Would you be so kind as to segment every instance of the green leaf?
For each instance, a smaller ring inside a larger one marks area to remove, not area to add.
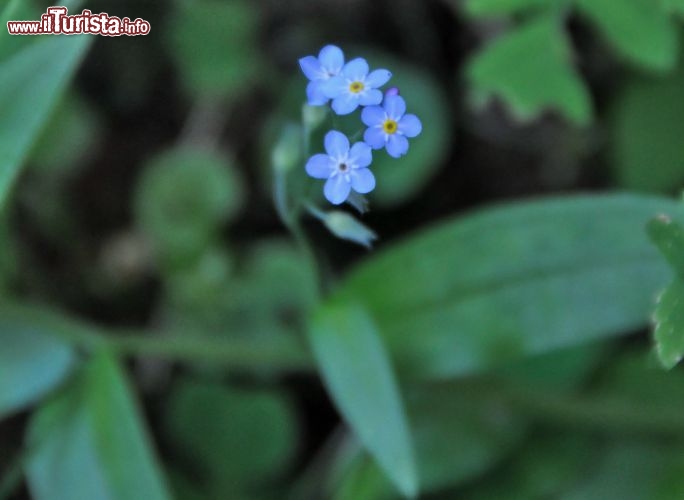
[[[442,166],[453,140],[454,129],[449,110],[445,103],[449,100],[438,83],[430,74],[417,67],[409,65],[386,55],[365,51],[373,67],[391,68],[392,78],[389,85],[398,87],[408,106],[407,112],[417,114],[423,123],[423,130],[419,136],[410,140],[409,152],[398,160],[389,156],[384,149],[373,152],[373,171],[378,179],[382,179],[369,197],[373,206],[392,207],[408,200],[418,194],[434,176],[438,168]],[[314,151],[322,150],[322,143],[313,146]],[[358,129],[358,116],[356,125]]]
[[[234,496],[238,492],[246,492],[265,487],[264,483],[275,478],[293,456],[297,439],[295,418],[286,400],[278,394],[270,392],[239,391],[216,383],[186,380],[175,387],[170,398],[166,414],[166,427],[169,440],[177,450],[191,461],[195,474],[199,474],[203,484],[213,493],[212,498],[225,498]]]
[[[684,209],[679,202],[661,198],[626,195],[603,195],[543,199],[494,208],[444,222],[418,234],[365,262],[352,272],[338,290],[338,298],[352,298],[365,306],[374,319],[385,344],[402,374],[424,377],[449,377],[479,370],[518,358],[611,337],[647,324],[654,295],[668,280],[668,268],[648,241],[643,227],[654,214],[667,212],[682,218]]]
[[[144,498],[150,500],[165,500],[169,498],[164,479],[155,458],[138,410],[121,371],[114,360],[106,354],[100,354],[86,365],[70,388],[40,409],[33,417],[29,427],[28,444],[32,451],[27,467],[27,478],[32,497],[38,500],[128,500],[134,498]]]
[[[17,20],[39,20],[41,13],[32,3],[25,0],[8,0],[4,8],[0,10],[0,26],[6,29],[8,21]],[[10,56],[18,52],[23,48],[34,43],[38,43],[42,37],[38,36],[14,36],[10,35],[6,36],[4,36],[0,40],[0,63],[4,62]]]
[[[468,14],[479,17],[485,17],[497,15],[509,15],[530,10],[537,10],[555,8],[561,7],[567,4],[567,0],[467,0],[465,4],[465,9]]]
[[[234,0],[227,2],[213,0],[181,1],[175,2],[167,28],[168,45],[172,50],[171,54],[181,70],[181,76],[187,88],[194,93],[228,95],[242,91],[251,85],[260,68],[261,58],[257,50],[258,19],[254,4],[241,0]]]
[[[73,367],[76,355],[69,346],[55,338],[55,334],[48,331],[59,326],[37,321],[32,317],[20,314],[3,307],[0,313],[0,382],[0,418],[38,401],[65,379]]]
[[[488,97],[492,95],[502,98],[510,107],[514,114],[524,120],[531,120],[547,109],[557,111],[576,124],[587,125],[592,119],[592,108],[589,92],[571,64],[571,50],[559,20],[552,17],[543,17],[527,23],[493,41],[476,55],[467,66],[467,78],[474,87],[476,95]]]
[[[659,297],[653,318],[655,323],[654,337],[656,344],[656,351],[661,362],[668,368],[674,367],[681,359],[684,354],[684,228],[666,216],[662,215],[650,221],[647,227],[649,235],[676,273],[675,279],[664,291]]]
[[[676,64],[678,49],[678,38],[676,25],[670,20],[660,1],[652,0],[622,0],[617,6],[615,0],[577,0],[577,6],[582,13],[594,22],[611,45],[629,61],[645,69],[663,71],[671,69]]]
[[[4,25],[8,21],[13,19],[15,17],[18,6],[22,3],[21,0],[8,0],[8,1],[4,8],[0,12],[0,20]]]
[[[86,35],[74,36],[51,36],[29,46],[0,63],[0,107],[4,116],[0,122],[0,207],[6,200],[7,196],[32,145],[45,121],[49,118],[51,109],[55,102],[62,92],[94,37]]]
[[[656,351],[660,360],[666,368],[671,368],[680,362],[684,353],[684,281],[676,278],[663,292],[659,297],[654,314],[655,329],[654,334],[656,345]]]
[[[684,227],[667,216],[662,214],[648,222],[647,231],[653,243],[655,244],[679,277],[684,279]]]
[[[411,440],[405,412],[392,367],[373,320],[364,309],[353,303],[337,303],[326,304],[313,317],[309,331],[309,338],[324,381],[336,405],[361,442],[404,496],[415,496],[419,487]]]
[[[618,183],[622,186],[633,190],[675,192],[684,182],[684,149],[681,144],[684,132],[684,66],[671,75],[658,79],[638,77],[628,81],[615,100],[611,117],[611,149],[612,163]]]

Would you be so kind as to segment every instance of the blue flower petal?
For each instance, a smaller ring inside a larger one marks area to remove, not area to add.
[[[308,175],[314,178],[321,179],[328,179],[333,171],[332,159],[328,155],[322,154],[316,154],[307,161],[305,168]]]
[[[360,105],[365,106],[377,105],[381,103],[383,98],[383,95],[381,91],[377,89],[372,89],[365,92],[359,96],[359,101]]]
[[[350,143],[346,136],[340,132],[335,130],[331,130],[325,135],[324,142],[325,149],[329,156],[335,159],[346,156],[349,151]]]
[[[342,74],[347,78],[354,80],[365,80],[366,75],[368,74],[369,68],[368,64],[366,60],[362,58],[356,58],[349,62],[344,66],[342,70]]]
[[[380,127],[374,126],[365,130],[364,136],[364,140],[371,148],[376,149],[380,149],[384,147],[386,142],[385,134]]]
[[[307,56],[299,59],[299,64],[302,71],[306,77],[310,80],[315,80],[319,79],[323,77],[323,71],[321,65],[316,57],[312,56]]]
[[[368,144],[361,142],[356,142],[351,148],[349,154],[349,158],[350,162],[354,163],[358,168],[368,167],[372,161],[372,154],[370,146]]]
[[[390,135],[387,142],[386,149],[389,155],[395,158],[398,158],[407,153],[409,145],[408,140],[403,135],[395,134]]]
[[[341,115],[346,115],[351,113],[356,110],[359,104],[359,99],[354,95],[343,95],[335,98],[332,103],[332,108],[336,114]]]
[[[343,203],[348,197],[351,190],[351,184],[345,180],[344,176],[338,175],[327,180],[324,186],[324,194],[327,200],[336,205]]]
[[[364,124],[370,127],[374,126],[379,125],[385,120],[385,113],[384,109],[380,106],[370,106],[363,109],[361,115],[361,119]]]
[[[370,169],[366,168],[356,169],[351,172],[351,186],[357,193],[364,194],[371,192],[375,187],[375,178]]]
[[[421,133],[422,129],[422,124],[416,115],[408,114],[404,115],[398,123],[398,131],[407,137],[415,137]]]
[[[404,100],[401,96],[397,95],[391,95],[385,97],[384,105],[383,106],[389,117],[397,121],[401,119],[404,114],[406,110],[406,105]]]
[[[346,95],[347,85],[345,80],[342,76],[337,76],[321,82],[321,91],[325,97],[332,99],[336,98],[344,94]]]
[[[317,81],[312,81],[308,84],[306,89],[307,99],[308,104],[313,106],[322,105],[327,103],[329,99],[323,94],[322,89],[321,80]]]
[[[388,82],[392,75],[390,71],[383,69],[379,69],[371,72],[368,76],[366,80],[367,85],[373,88],[377,88],[382,86]]]
[[[319,61],[323,69],[336,76],[341,70],[344,64],[344,56],[342,51],[339,47],[332,45],[327,45],[320,50],[319,57]]]

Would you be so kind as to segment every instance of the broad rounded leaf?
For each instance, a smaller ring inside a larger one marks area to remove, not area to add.
[[[579,196],[519,203],[490,209],[445,222],[416,235],[361,264],[340,287],[337,296],[352,298],[367,308],[402,374],[427,377],[446,377],[468,373],[518,358],[614,336],[647,324],[655,294],[667,283],[670,272],[646,236],[644,226],[655,213],[666,212],[680,219],[684,214],[681,204],[673,200],[625,195],[599,196]]]
[[[293,456],[297,439],[296,424],[291,408],[281,395],[271,392],[240,391],[217,383],[194,380],[186,380],[174,387],[167,408],[165,425],[169,440],[178,451],[192,460],[194,474],[200,474],[202,481],[216,498],[232,496],[239,491],[246,492],[275,478]]]
[[[135,200],[135,214],[137,223],[151,238],[157,251],[162,255],[175,261],[195,257],[205,249],[222,224],[235,217],[241,207],[244,196],[242,179],[234,165],[219,154],[201,149],[183,148],[165,151],[153,159],[146,165],[137,189]]]

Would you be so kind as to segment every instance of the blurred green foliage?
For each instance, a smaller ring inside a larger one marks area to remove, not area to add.
[[[611,153],[617,181],[625,188],[646,191],[673,192],[680,188],[684,179],[684,150],[681,139],[684,133],[684,66],[680,66],[676,71],[666,77],[657,79],[640,77],[629,78],[614,103],[611,127]]]
[[[561,112],[578,125],[587,125],[592,117],[592,107],[589,95],[582,81],[570,64],[570,51],[566,37],[557,19],[545,17],[534,21],[494,41],[472,60],[468,70],[468,75],[475,89],[474,99],[480,103],[492,94],[502,97],[510,106],[516,117],[528,122],[544,110],[551,109]],[[533,52],[535,57],[528,57]]]
[[[294,417],[288,403],[277,393],[232,390],[221,384],[195,380],[185,380],[174,386],[165,411],[167,416],[165,426],[169,441],[180,456],[187,460],[189,472],[200,476],[205,490],[202,494],[205,498],[220,498],[226,492],[232,492],[236,496],[242,495],[246,498],[254,498],[266,492],[278,473],[282,473],[296,449],[297,432]]]
[[[429,2],[249,2],[245,0],[178,0],[163,6],[132,2],[87,8],[152,20],[152,33],[136,38],[0,36],[0,350],[0,499],[77,500],[277,498],[378,500],[405,497],[488,499],[674,500],[684,497],[684,378],[677,364],[684,352],[684,206],[669,197],[627,193],[552,196],[466,211],[505,195],[539,194],[549,187],[677,193],[684,178],[683,76],[680,47],[683,0],[436,0]],[[377,189],[365,200],[356,200],[357,220],[380,233],[378,254],[361,257],[322,228],[310,207],[321,200],[301,167],[309,156],[322,150],[324,131],[334,127],[360,140],[359,120],[303,106],[306,80],[297,73],[296,60],[327,43],[343,45],[348,58],[366,56],[374,67],[385,67],[425,129],[400,162],[390,162],[384,150],[373,153]],[[11,0],[0,7],[0,20],[38,19],[46,4]],[[633,334],[654,320],[655,356],[645,335]]]
[[[166,28],[170,53],[181,69],[181,74],[186,87],[191,93],[229,96],[246,90],[258,76],[260,67],[259,53],[256,49],[256,35],[258,31],[258,21],[257,14],[245,0],[225,2],[217,0],[177,0],[171,11],[171,18]]]
[[[194,260],[215,237],[222,224],[236,216],[242,204],[243,197],[242,182],[236,169],[219,155],[209,151],[188,149],[178,151],[167,151],[153,158],[144,168],[136,195],[135,212],[139,226],[152,239],[152,244],[163,260],[177,265]]]

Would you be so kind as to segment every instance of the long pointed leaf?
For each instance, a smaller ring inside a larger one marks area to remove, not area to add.
[[[362,443],[401,492],[407,496],[415,496],[418,487],[415,461],[404,408],[391,365],[372,319],[359,305],[338,303],[328,305],[320,310],[313,320],[309,335],[314,354],[321,370],[323,378],[337,406]]]
[[[89,35],[77,35],[75,36],[51,36],[25,48],[0,64],[0,107],[2,114],[0,121],[0,208],[2,207],[30,148],[48,117],[56,100],[64,89],[93,38]]]

